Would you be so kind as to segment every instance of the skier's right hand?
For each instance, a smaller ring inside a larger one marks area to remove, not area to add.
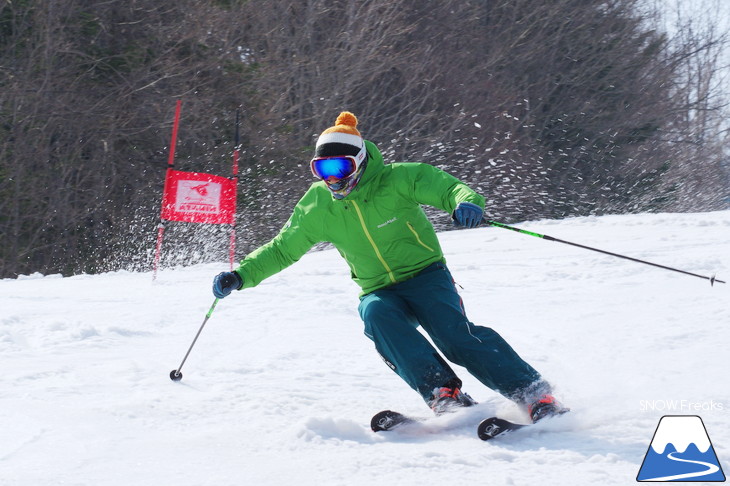
[[[216,298],[221,299],[229,295],[233,290],[237,290],[241,288],[243,284],[243,279],[237,272],[223,272],[214,277],[213,283],[213,293]]]

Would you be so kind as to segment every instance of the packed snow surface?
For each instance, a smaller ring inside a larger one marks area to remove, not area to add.
[[[552,383],[571,413],[490,442],[480,442],[475,433],[478,420],[497,414],[510,420],[525,420],[525,413],[457,367],[466,391],[481,404],[465,412],[429,420],[421,427],[378,434],[369,431],[370,416],[384,408],[424,417],[431,415],[423,402],[378,358],[357,314],[358,288],[349,279],[347,267],[334,249],[309,253],[299,262],[255,288],[235,293],[219,302],[185,364],[181,382],[170,381],[169,372],[177,368],[214,300],[210,290],[213,275],[228,269],[225,263],[161,270],[155,283],[151,273],[117,272],[66,277],[34,275],[0,281],[0,485],[182,486],[268,484],[324,485],[537,484],[584,485],[632,485],[662,415],[700,415],[726,474],[730,465],[730,384],[727,359],[730,342],[730,284],[716,283],[497,228],[480,228],[441,233],[442,245],[472,322],[494,328]],[[725,280],[730,279],[730,211],[710,213],[605,216],[521,223],[524,229]]]

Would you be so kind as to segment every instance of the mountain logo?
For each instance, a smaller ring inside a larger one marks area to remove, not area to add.
[[[671,481],[688,482],[692,481],[715,482],[724,482],[726,478],[720,465],[702,419],[698,416],[678,416],[669,415],[661,417],[636,479],[640,482],[654,482]]]

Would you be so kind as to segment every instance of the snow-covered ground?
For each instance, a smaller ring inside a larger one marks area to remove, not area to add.
[[[68,277],[37,275],[0,281],[0,485],[173,485],[177,486],[271,484],[323,485],[538,484],[585,485],[635,485],[635,478],[662,415],[700,415],[727,475],[730,470],[730,380],[727,373],[730,338],[730,283],[711,286],[707,281],[496,228],[442,233],[442,244],[472,321],[495,328],[532,364],[556,385],[559,396],[573,413],[485,444],[474,433],[478,419],[496,414],[516,420],[525,419],[521,411],[458,368],[467,390],[481,405],[461,414],[431,420],[418,430],[373,434],[368,427],[371,415],[385,407],[424,417],[431,414],[418,396],[384,365],[363,333],[356,308],[358,289],[349,279],[347,267],[334,250],[316,252],[256,288],[236,293],[218,304],[183,369],[184,379],[173,383],[167,375],[179,365],[212,302],[211,280],[226,264],[162,270],[153,284],[150,273],[119,272]],[[630,215],[529,222],[518,226],[564,239],[726,280],[730,279],[730,211],[699,214]]]

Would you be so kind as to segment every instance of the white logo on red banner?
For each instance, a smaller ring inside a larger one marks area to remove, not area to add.
[[[175,204],[175,210],[185,212],[208,213],[219,213],[220,207],[221,185],[213,182],[206,182],[186,180],[179,180],[177,188],[177,196]]]
[[[235,181],[227,178],[203,173],[169,170],[166,178],[163,196],[162,219],[185,222],[216,224],[233,224],[235,216],[236,198],[236,190]]]

